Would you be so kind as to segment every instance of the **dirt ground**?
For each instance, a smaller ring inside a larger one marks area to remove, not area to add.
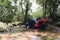
[[[22,32],[12,33],[8,33],[2,34],[1,32],[0,36],[0,40],[29,40],[29,38],[35,34],[36,34],[42,37],[46,36],[55,38],[59,38],[60,40],[60,34],[53,33],[45,32],[37,32],[25,31],[27,32]]]

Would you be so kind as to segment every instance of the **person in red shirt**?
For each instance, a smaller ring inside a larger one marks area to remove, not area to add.
[[[42,30],[42,31],[46,31],[46,30],[48,23],[48,19],[44,19],[38,18],[35,25],[35,29]]]
[[[42,19],[42,30],[45,31],[46,31],[46,30],[48,23],[48,19]]]
[[[38,18],[37,18],[35,26],[35,30],[36,29],[40,30],[42,26],[42,21],[40,17]]]

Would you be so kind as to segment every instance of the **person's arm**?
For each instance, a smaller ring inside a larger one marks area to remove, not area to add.
[[[35,27],[38,27],[40,25],[38,24],[40,20],[39,20],[37,21],[36,22]]]

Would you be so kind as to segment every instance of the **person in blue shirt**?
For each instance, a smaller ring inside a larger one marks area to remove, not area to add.
[[[36,21],[32,18],[28,18],[27,23],[27,28],[29,29],[33,29],[36,23]]]

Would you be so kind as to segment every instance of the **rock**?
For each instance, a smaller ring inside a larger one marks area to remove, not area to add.
[[[60,33],[60,28],[58,28],[56,29],[57,33]]]
[[[30,37],[30,40],[42,40],[42,38],[34,35]]]
[[[25,25],[20,25],[23,27],[25,27]]]
[[[10,27],[12,27],[14,26],[10,23],[8,23],[9,28]]]
[[[7,31],[8,29],[8,25],[6,23],[0,22],[0,31]]]
[[[59,22],[57,22],[53,25],[60,27],[60,20]]]
[[[14,26],[17,26],[20,22],[12,22],[13,27]]]
[[[60,40],[60,38],[55,38],[55,40]]]
[[[0,22],[0,28],[6,29],[8,26],[6,23]]]
[[[51,25],[48,27],[48,31],[55,32],[57,32],[55,31],[59,28],[57,26]]]
[[[50,36],[49,35],[47,40],[50,39],[48,40],[53,40],[53,37]]]

